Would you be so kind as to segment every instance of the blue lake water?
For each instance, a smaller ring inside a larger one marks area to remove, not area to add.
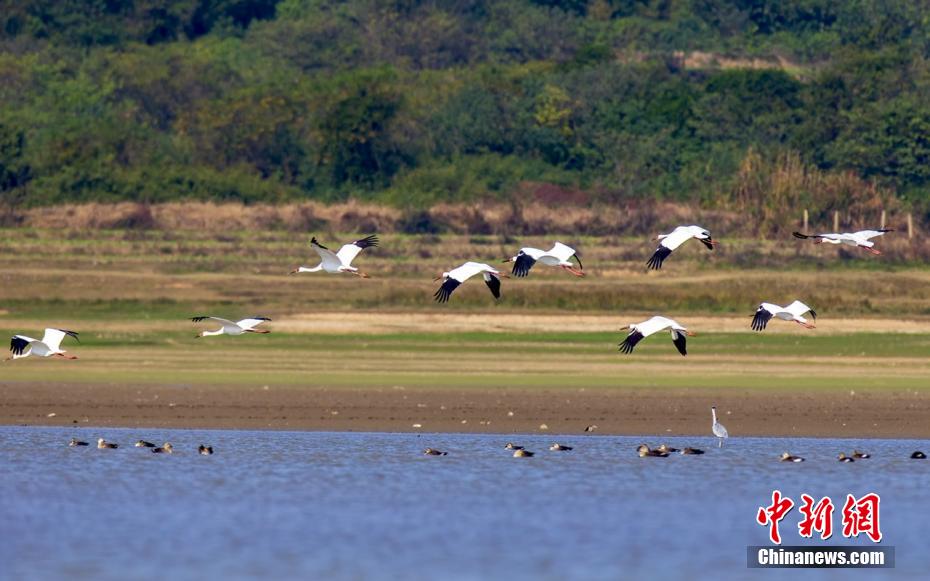
[[[929,441],[733,438],[720,450],[712,438],[667,438],[669,445],[702,447],[706,455],[640,459],[633,448],[642,441],[658,445],[657,439],[603,436],[412,434],[1,427],[0,440],[0,579],[468,579],[837,578],[925,578],[930,565],[930,461],[909,460],[911,450],[930,452]],[[841,537],[841,507],[846,494],[880,493],[882,544],[896,547],[895,570],[747,570],[746,545],[768,545],[767,530],[754,522],[757,507],[768,504],[774,487],[799,503],[802,492],[835,500],[834,537],[829,541],[803,541],[797,534],[798,508],[787,515],[781,527],[784,544],[874,545],[866,538],[850,540]],[[117,451],[67,447],[71,436],[94,442],[98,436],[121,444]],[[131,445],[138,439],[172,442],[178,452],[166,457]],[[874,458],[846,465],[835,461],[836,454],[856,447],[869,451]],[[537,452],[535,458],[517,459],[502,447],[510,440]],[[778,463],[777,456],[785,450],[808,458],[801,464]],[[426,457],[420,453],[427,445],[449,451],[448,457]],[[206,458],[195,453],[200,442],[214,445],[217,454]],[[548,452],[552,440],[575,446],[572,452]]]

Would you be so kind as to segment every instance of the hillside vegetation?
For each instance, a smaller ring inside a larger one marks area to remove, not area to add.
[[[0,193],[7,208],[86,202],[205,200],[279,203],[310,200],[326,203],[356,200],[406,208],[515,199],[589,206],[660,200],[744,213],[765,233],[801,207],[810,209],[812,222],[827,222],[835,210],[851,222],[875,220],[880,209],[916,211],[925,220],[930,203],[930,2],[907,0],[591,0],[330,1],[326,0],[65,0],[0,0]]]

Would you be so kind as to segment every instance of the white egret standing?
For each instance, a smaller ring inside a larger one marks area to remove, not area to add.
[[[265,317],[256,317],[244,319],[237,322],[233,322],[222,318],[210,316],[199,316],[190,318],[194,322],[200,322],[208,319],[219,322],[223,327],[215,331],[201,331],[195,338],[220,335],[225,334],[234,336],[246,333],[252,333],[267,334],[271,331],[264,329],[255,329],[255,327],[272,319]]]
[[[22,335],[16,335],[12,337],[10,349],[12,355],[6,360],[23,358],[31,356],[46,357],[57,357],[74,360],[79,358],[73,355],[65,355],[66,351],[59,347],[66,336],[72,337],[79,341],[77,332],[62,329],[46,328],[42,341]]]
[[[627,353],[631,353],[636,345],[646,337],[665,329],[670,329],[673,342],[678,351],[684,356],[687,355],[686,344],[686,336],[694,336],[695,334],[691,332],[674,320],[661,316],[655,316],[641,323],[633,324],[621,328],[621,331],[629,328],[630,332],[623,342],[619,344],[620,351]]]
[[[728,431],[717,419],[715,406],[712,406],[712,432],[718,439],[718,447],[722,447],[723,441],[728,438]]]
[[[322,259],[320,264],[312,268],[301,266],[291,271],[290,274],[295,274],[303,272],[316,272],[323,271],[334,274],[346,272],[366,279],[370,276],[360,271],[350,264],[363,249],[378,246],[378,235],[371,235],[362,239],[343,245],[338,252],[333,252],[318,242],[314,236],[311,240],[310,245]]]
[[[500,277],[509,278],[509,275],[500,272],[487,264],[474,262],[466,262],[466,263],[450,271],[442,273],[433,280],[436,281],[443,280],[443,283],[433,296],[437,302],[444,303],[448,301],[453,291],[465,281],[474,275],[481,274],[495,299],[499,299],[501,295],[500,290],[501,286]]]
[[[531,247],[521,248],[517,255],[504,261],[504,263],[515,262],[511,273],[516,277],[526,277],[536,261],[548,266],[559,267],[576,276],[581,277],[585,276],[580,258],[575,249],[556,241],[552,248],[547,251]],[[578,269],[576,270],[571,260],[573,256],[578,263]]]
[[[839,244],[847,245],[862,248],[875,255],[881,255],[880,251],[873,248],[875,243],[870,240],[885,234],[894,230],[892,229],[880,229],[878,230],[865,230],[849,233],[827,233],[811,235],[803,234],[799,232],[793,232],[793,236],[800,239],[814,239],[814,244],[826,243],[838,245]]]
[[[689,240],[696,239],[706,246],[709,250],[713,250],[717,242],[711,238],[710,232],[704,228],[696,225],[689,226],[678,226],[670,234],[661,234],[656,237],[660,242],[655,252],[647,262],[647,268],[657,270],[661,268],[664,261],[674,250]]]

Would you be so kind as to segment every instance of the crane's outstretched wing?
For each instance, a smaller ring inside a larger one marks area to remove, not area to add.
[[[660,244],[652,256],[647,262],[647,268],[656,270],[661,269],[663,263],[666,258],[671,255],[672,251],[670,248]]]
[[[786,307],[785,306],[785,310],[795,316],[801,316],[808,312],[810,312],[812,318],[815,319],[818,317],[815,311],[801,301],[796,300]]]
[[[233,330],[239,327],[235,322],[225,319],[217,317],[211,316],[197,316],[191,318],[191,321],[195,322],[195,323],[204,321],[205,320],[213,320],[219,322],[226,329]]]
[[[25,350],[29,345],[30,343],[37,342],[37,340],[32,338],[20,335],[14,335],[11,340],[10,350],[14,358],[16,357],[23,356]]]
[[[364,238],[342,246],[336,255],[343,265],[349,266],[351,263],[363,249],[371,247],[377,247],[379,243],[377,235],[370,235]]]
[[[759,306],[755,314],[751,323],[751,328],[756,331],[761,331],[765,329],[769,321],[773,318],[773,314],[763,307]]]
[[[526,277],[536,261],[535,259],[521,250],[517,256],[511,273],[516,277]]]
[[[501,295],[500,288],[501,290],[501,283],[499,278],[495,275],[491,273],[485,272],[484,275],[484,279],[492,294],[496,299],[500,299]]]
[[[310,244],[320,257],[323,264],[324,268],[331,270],[335,270],[342,266],[342,262],[337,255],[326,247],[319,243],[315,237],[312,237]]]
[[[77,332],[67,330],[51,328],[47,328],[43,337],[42,342],[48,346],[53,351],[58,351],[61,343],[66,336],[71,336],[80,342]]]
[[[634,348],[644,337],[644,335],[638,331],[634,330],[625,338],[623,342],[619,344],[619,350],[625,353],[632,353]]]
[[[888,232],[892,232],[894,229],[882,229],[878,230],[866,230],[855,232],[854,235],[862,238],[866,240],[869,240],[876,237],[881,236]]]
[[[452,278],[447,278],[436,292],[434,295],[435,300],[440,303],[447,303],[452,293],[457,287],[461,285],[461,282]]]
[[[248,318],[239,321],[235,324],[245,330],[251,329],[260,324],[266,321],[271,321],[271,319],[266,317],[256,316],[257,317]]]
[[[671,333],[673,342],[675,346],[682,356],[687,356],[686,341],[686,335],[672,328]]]

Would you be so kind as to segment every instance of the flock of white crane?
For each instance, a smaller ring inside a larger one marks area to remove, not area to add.
[[[586,276],[576,249],[557,241],[548,251],[530,247],[521,248],[517,254],[503,262],[513,263],[512,274],[516,277],[526,277],[537,262],[547,266],[558,267],[575,276]],[[299,266],[289,274],[324,271],[331,274],[348,273],[365,279],[370,276],[351,264],[364,249],[379,246],[377,235],[371,235],[344,245],[336,253],[321,244],[313,236],[309,245],[320,256],[320,263],[314,267]],[[472,277],[480,273],[495,299],[501,298],[501,279],[510,276],[485,263],[469,261],[456,268],[439,274],[434,280],[443,282],[433,296],[438,303],[448,302],[455,289]],[[69,336],[78,340],[78,332],[48,327],[41,340],[22,335],[13,335],[8,360],[32,356],[78,359],[61,348],[62,341]],[[695,335],[675,320],[662,316],[656,316],[622,328],[630,332],[619,345],[621,352],[630,353],[641,340],[668,328],[674,345],[683,356],[687,354],[686,337]],[[667,258],[680,246],[690,240],[696,239],[712,251],[718,243],[706,228],[695,225],[677,227],[671,233],[658,235],[659,245],[646,264],[648,269],[660,269]],[[812,319],[816,319],[816,312],[803,302],[796,300],[784,307],[766,301],[760,304],[751,322],[752,330],[762,331],[772,318],[795,322],[808,329],[815,326],[804,317],[809,313]],[[862,248],[874,254],[881,254],[874,246],[872,239],[892,230],[881,229],[842,233],[827,233],[810,235],[794,232],[796,239],[811,239],[816,243],[840,244]],[[209,320],[217,322],[222,326],[216,330],[200,332],[197,337],[271,332],[257,327],[270,319],[266,317],[250,317],[236,322],[215,316],[198,316],[190,319],[195,323]]]
[[[517,254],[503,263],[513,263],[512,274],[516,277],[526,277],[537,262],[547,266],[560,268],[574,276],[585,277],[583,266],[576,249],[557,241],[548,251],[530,247],[521,248]],[[370,276],[351,264],[365,248],[378,246],[379,240],[375,234],[343,245],[336,253],[321,244],[313,236],[309,245],[320,256],[320,263],[314,267],[300,266],[289,273],[322,272],[333,274],[347,273],[363,278]],[[451,270],[439,274],[433,281],[443,281],[433,296],[438,303],[447,303],[457,287],[480,273],[495,299],[501,298],[501,279],[511,276],[485,263],[469,261]],[[668,328],[675,347],[683,356],[687,354],[686,337],[695,335],[675,320],[659,315],[621,328],[630,332],[619,345],[620,351],[630,354],[641,340]],[[69,336],[78,340],[78,332],[48,327],[41,341],[21,334],[13,335],[10,360],[32,356],[78,359],[61,348],[62,341]],[[680,246],[693,238],[712,250],[718,244],[707,229],[694,225],[677,227],[671,233],[658,235],[659,245],[646,263],[648,269],[660,269],[667,258]],[[796,300],[784,307],[766,301],[760,304],[752,319],[751,328],[756,331],[763,331],[772,318],[795,322],[808,329],[815,327],[804,316],[809,313],[812,319],[816,319],[816,312],[803,302]],[[794,232],[796,239],[811,239],[816,243],[840,244],[862,248],[874,254],[880,254],[871,240],[892,230],[882,229],[839,234],[831,233],[810,235]],[[223,335],[237,336],[249,333],[270,333],[257,327],[270,319],[266,317],[250,317],[236,322],[215,316],[197,316],[190,319],[196,323],[208,320],[219,322],[220,329],[202,331],[196,337]],[[716,408],[712,407],[712,432],[718,439],[718,447],[729,436],[726,428],[717,420]],[[640,446],[640,456],[668,455],[665,451]],[[444,453],[427,448],[426,454],[439,455]],[[801,461],[784,453],[787,461]]]

